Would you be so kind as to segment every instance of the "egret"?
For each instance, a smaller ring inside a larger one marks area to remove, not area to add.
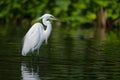
[[[48,20],[57,20],[53,15],[49,14],[44,14],[44,15],[38,18],[37,21],[42,19],[43,24],[47,27],[46,28],[45,30],[42,24],[38,22],[36,23],[29,29],[24,38],[22,51],[22,55],[25,56],[30,52],[32,52],[32,56],[35,49],[36,50],[38,51],[38,56],[39,54],[39,50],[41,45],[43,41],[45,41],[47,45],[47,41],[49,37],[52,30],[52,25],[50,21]]]

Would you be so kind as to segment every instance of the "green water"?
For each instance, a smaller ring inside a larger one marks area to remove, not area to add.
[[[120,78],[120,43],[118,42],[110,42],[106,44],[102,44],[98,42],[97,42],[93,39],[82,40],[79,36],[81,33],[79,29],[71,31],[71,30],[66,31],[66,29],[62,29],[58,27],[54,27],[53,31],[50,37],[47,46],[44,42],[40,49],[40,57],[39,62],[36,55],[34,60],[33,62],[31,59],[31,55],[29,54],[25,57],[21,56],[22,40],[23,37],[26,32],[27,31],[22,31],[19,27],[19,29],[10,30],[8,34],[7,29],[6,32],[5,32],[1,30],[0,35],[0,80],[119,80]],[[36,51],[35,51],[35,55],[38,52]]]

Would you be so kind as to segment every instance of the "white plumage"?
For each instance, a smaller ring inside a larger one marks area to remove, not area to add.
[[[22,55],[25,56],[28,54],[26,53],[32,52],[37,49],[39,53],[39,49],[43,41],[44,41],[45,39],[47,44],[47,40],[50,34],[52,29],[52,25],[51,24],[49,20],[48,22],[49,19],[54,20],[56,20],[56,18],[50,14],[44,14],[43,16],[37,19],[38,20],[42,19],[43,24],[48,27],[46,29],[45,31],[44,28],[42,24],[40,23],[35,23],[29,30],[26,34],[24,38],[23,46],[22,51]]]

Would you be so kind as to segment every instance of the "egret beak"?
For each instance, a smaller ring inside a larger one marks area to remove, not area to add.
[[[59,22],[61,22],[63,21],[57,18],[53,19]]]
[[[50,19],[55,20],[59,22],[63,22],[59,19],[54,17]]]
[[[57,18],[53,17],[49,19],[53,20],[59,20]]]

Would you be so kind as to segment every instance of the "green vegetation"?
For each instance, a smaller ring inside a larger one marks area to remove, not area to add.
[[[118,0],[10,0],[4,1],[6,0],[1,0],[0,3],[0,22],[4,24],[30,24],[32,20],[40,16],[45,13],[50,13],[56,16],[62,20],[64,24],[71,25],[69,26],[75,27],[79,26],[79,25],[88,23],[93,24],[94,22],[97,18],[97,12],[99,12],[99,10],[102,6],[106,11],[106,15],[108,23],[111,24],[110,22],[111,20],[114,25],[119,24],[120,26],[120,1]]]
[[[82,27],[83,28],[87,28],[91,27],[93,28],[89,31],[88,38],[94,38],[97,40],[103,41],[107,39],[108,42],[112,42],[111,38],[116,39],[112,41],[114,41],[118,39],[119,42],[118,36],[120,35],[116,35],[118,31],[113,31],[115,32],[108,34],[110,35],[106,35],[106,32],[110,30],[119,30],[120,28],[120,0],[21,0],[23,1],[17,0],[10,0],[4,1],[6,0],[1,0],[0,3],[0,25],[1,23],[0,29],[2,30],[0,33],[3,35],[10,34],[11,32],[11,35],[13,31],[18,31],[18,30],[23,28],[22,32],[23,31],[24,33],[24,30],[28,30],[29,27],[33,24],[32,21],[38,17],[39,17],[45,13],[50,13],[52,14],[61,20],[60,24],[60,26],[68,26],[64,33],[67,33],[69,35],[75,33],[71,30],[74,30],[74,28]],[[14,27],[18,26],[19,25],[18,29]],[[9,25],[13,26],[12,29]],[[84,36],[86,35],[82,34],[83,37],[86,37]],[[7,26],[7,27],[4,26],[8,25]]]

